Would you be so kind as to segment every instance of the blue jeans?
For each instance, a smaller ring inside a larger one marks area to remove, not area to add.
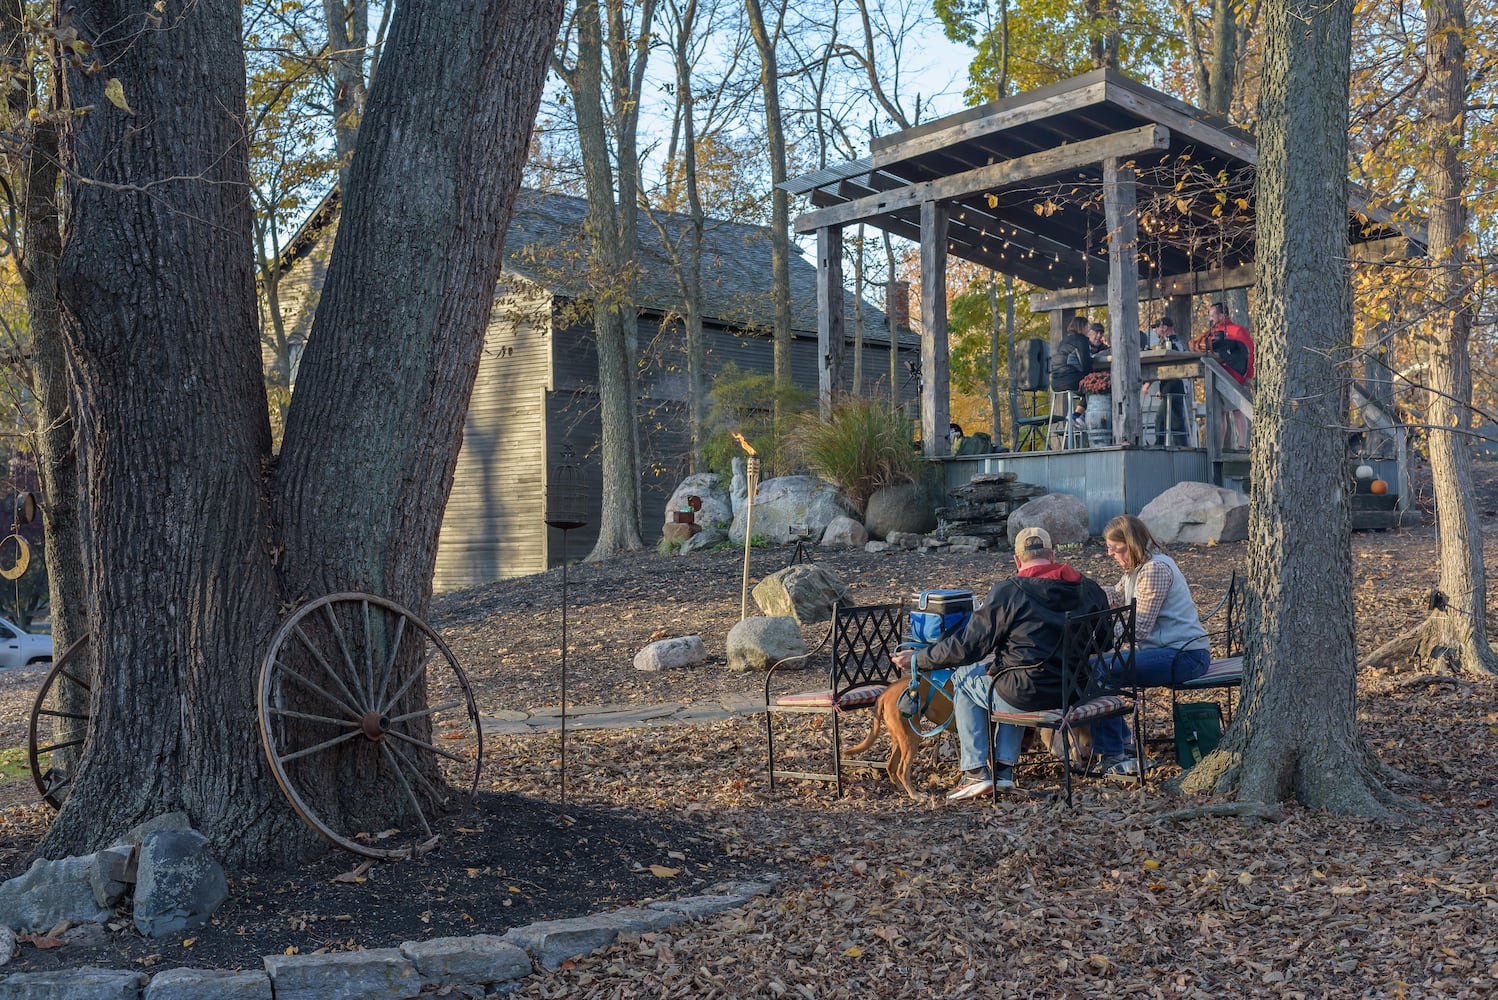
[[[952,676],[954,699],[953,711],[960,742],[960,764],[963,770],[974,770],[988,765],[989,713],[991,703],[994,710],[1002,712],[1019,711],[991,691],[994,679],[988,675],[984,664],[973,664],[956,669]],[[995,753],[998,763],[1012,765],[1019,760],[1024,727],[1003,724],[998,727]]]
[[[1136,650],[1135,663],[1137,682],[1142,687],[1167,687],[1201,676],[1210,666],[1210,654],[1208,649],[1178,651],[1173,648],[1151,648]],[[1130,737],[1129,728],[1123,716],[1094,721],[1091,726],[1092,741],[1095,752],[1105,757],[1121,755]]]

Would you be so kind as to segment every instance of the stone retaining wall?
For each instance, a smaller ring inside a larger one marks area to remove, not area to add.
[[[760,881],[720,884],[704,895],[655,902],[584,917],[539,922],[511,930],[502,936],[483,935],[406,942],[395,948],[316,955],[265,955],[263,972],[230,972],[177,968],[148,976],[134,971],[85,968],[11,974],[0,980],[0,1000],[201,1000],[207,996],[222,1000],[408,1000],[451,987],[446,996],[487,997],[540,969],[555,970],[567,959],[585,956],[612,944],[619,934],[656,931],[686,920],[699,920],[742,904],[773,889],[773,876]]]

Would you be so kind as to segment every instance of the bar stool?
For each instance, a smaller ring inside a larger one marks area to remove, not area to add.
[[[1062,442],[1061,449],[1070,449],[1084,446],[1083,436],[1084,430],[1077,427],[1072,415],[1077,402],[1082,396],[1074,390],[1053,390],[1050,397],[1050,408],[1047,420],[1047,450],[1056,450],[1051,443],[1059,436]],[[1058,419],[1062,421],[1063,431],[1058,435],[1054,426]],[[1061,404],[1060,414],[1057,413],[1058,404]]]

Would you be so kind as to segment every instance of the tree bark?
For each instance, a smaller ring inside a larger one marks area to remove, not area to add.
[[[1256,315],[1261,361],[1251,454],[1254,471],[1243,708],[1216,758],[1241,756],[1236,786],[1239,800],[1266,803],[1290,799],[1338,813],[1382,815],[1392,798],[1377,781],[1357,729],[1350,540],[1350,501],[1343,472],[1347,381],[1342,370],[1350,358],[1351,308],[1347,258],[1346,144],[1352,0],[1270,0],[1265,5],[1265,70],[1260,103]],[[1184,787],[1199,788],[1218,768],[1201,766],[1202,776],[1189,775]]]
[[[58,297],[58,269],[62,246],[59,206],[58,138],[50,101],[42,108],[34,81],[26,86],[13,86],[7,94],[8,131],[25,138],[20,148],[7,157],[6,170],[20,225],[12,235],[14,258],[25,290],[31,354],[30,383],[38,407],[33,431],[42,496],[41,508],[54,648],[58,656],[88,630],[80,519],[78,470],[67,358]],[[25,65],[24,6],[19,0],[7,0],[0,9],[0,51],[18,67]],[[42,112],[36,122],[29,117],[32,108]]]
[[[229,865],[291,859],[311,836],[285,805],[257,743],[255,676],[283,607],[343,588],[369,590],[426,613],[436,540],[507,228],[561,1],[404,2],[394,16],[391,45],[367,107],[360,155],[351,172],[338,238],[292,406],[279,466],[272,461],[255,317],[239,3],[215,0],[187,6],[167,31],[156,30],[133,5],[97,0],[78,4],[74,22],[121,84],[132,115],[104,95],[105,75],[69,74],[68,106],[95,110],[72,118],[63,157],[70,170],[71,234],[60,269],[67,331],[77,364],[92,554],[87,569],[94,623],[95,715],[77,781],[42,848],[43,854],[82,853],[163,810],[183,809]]]
[[[593,317],[599,373],[598,387],[601,425],[600,454],[602,481],[601,511],[598,538],[586,560],[597,561],[644,546],[640,528],[638,422],[635,418],[637,319],[634,297],[638,212],[636,197],[637,171],[633,133],[637,112],[616,107],[615,141],[618,149],[618,201],[603,95],[605,37],[600,15],[605,12],[609,19],[610,83],[615,104],[638,107],[638,86],[643,74],[644,50],[635,64],[627,64],[632,46],[622,39],[626,28],[613,0],[603,12],[596,0],[577,0],[577,56],[574,68],[560,70],[573,99],[587,195],[590,264],[593,277]],[[644,18],[653,17],[654,3],[646,3]]]
[[[1211,29],[1212,49],[1204,87],[1204,108],[1211,112],[1226,116],[1230,113],[1236,87],[1239,32],[1236,15],[1237,0],[1212,0]]]
[[[1472,376],[1469,345],[1472,326],[1472,298],[1468,289],[1467,254],[1466,172],[1462,157],[1465,141],[1467,92],[1465,14],[1461,0],[1427,0],[1426,74],[1428,93],[1428,154],[1423,160],[1431,202],[1428,217],[1428,256],[1433,265],[1429,327],[1425,335],[1430,388],[1427,398],[1428,450],[1435,496],[1440,551],[1439,598],[1419,643],[1425,650],[1438,650],[1461,671],[1492,676],[1498,672],[1498,664],[1486,633],[1486,588],[1482,533],[1478,525],[1472,466]]]
[[[774,45],[779,33],[779,24],[771,33],[765,19],[760,0],[746,0],[746,12],[760,58],[760,77],[765,109],[767,153],[770,160],[772,213],[771,224],[774,311],[773,354],[774,379],[777,390],[792,385],[791,356],[791,321],[789,275],[789,194],[781,187],[787,178],[786,143],[779,99],[779,75]],[[778,391],[775,404],[774,434],[778,442],[786,415],[781,412],[782,402]]]
[[[368,35],[368,0],[323,0],[324,18],[333,82],[333,122],[340,188],[347,186],[359,125],[366,104],[367,84],[365,70],[365,53]]]

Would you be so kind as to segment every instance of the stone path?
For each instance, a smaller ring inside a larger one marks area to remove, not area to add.
[[[725,696],[720,700],[689,703],[667,703],[648,705],[618,705],[574,706],[567,714],[567,729],[572,730],[625,729],[719,721],[735,715],[749,715],[764,711],[763,695],[739,694]],[[561,710],[558,706],[521,711],[504,711],[480,718],[484,735],[514,735],[561,729]]]

